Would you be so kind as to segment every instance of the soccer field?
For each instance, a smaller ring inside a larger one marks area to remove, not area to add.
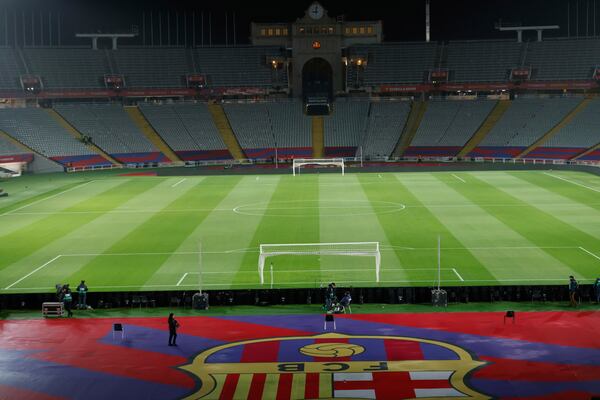
[[[381,256],[380,283],[376,282],[374,258],[343,255],[283,255],[266,258],[266,265],[273,264],[273,287],[317,287],[331,281],[348,286],[432,286],[437,274],[437,237],[441,236],[441,277],[443,286],[470,285],[566,284],[569,274],[584,282],[600,277],[600,177],[588,173],[556,171],[519,171],[511,172],[480,172],[316,174],[300,175],[137,177],[108,174],[61,175],[24,177],[1,183],[11,196],[0,200],[0,293],[52,292],[56,283],[71,283],[72,287],[84,278],[92,291],[170,290],[195,290],[201,282],[204,289],[261,288],[257,265],[260,244],[287,243],[379,242]],[[268,265],[265,270],[265,288],[272,284]]]

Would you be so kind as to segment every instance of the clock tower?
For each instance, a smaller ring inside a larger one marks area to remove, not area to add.
[[[345,77],[346,66],[348,61],[344,55],[344,48],[356,44],[373,44],[382,42],[381,21],[348,22],[340,18],[331,18],[321,3],[314,1],[305,11],[303,16],[292,23],[252,23],[252,41],[253,45],[270,46],[278,46],[287,50],[284,63],[287,74],[289,89],[294,96],[305,98],[312,94],[325,94],[330,98],[346,90]],[[280,65],[281,60],[277,60],[273,65]]]

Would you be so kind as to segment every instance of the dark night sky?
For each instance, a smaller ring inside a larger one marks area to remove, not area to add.
[[[175,11],[182,19],[184,11],[190,19],[193,10],[199,19],[200,12],[204,11],[206,25],[210,10],[212,18],[212,36],[214,44],[222,44],[225,40],[225,13],[228,12],[228,34],[229,44],[233,42],[233,12],[235,12],[237,43],[247,43],[250,22],[291,22],[302,15],[312,0],[276,3],[258,0],[245,2],[225,0],[214,1],[186,0],[148,0],[144,1],[104,0],[0,0],[0,43],[4,42],[4,36],[8,31],[8,43],[15,32],[19,35],[25,32],[27,42],[31,42],[31,11],[36,19],[43,14],[45,33],[48,29],[47,14],[51,12],[54,17],[59,11],[62,15],[62,44],[82,43],[73,40],[73,33],[80,32],[127,30],[133,25],[142,26],[142,11],[148,18],[150,11],[154,12],[154,27],[157,32],[157,16],[160,11],[165,19],[168,11],[171,16],[171,37],[175,41]],[[494,23],[498,21],[527,24],[559,24],[561,29],[550,36],[567,36],[567,9],[570,8],[570,35],[576,35],[577,6],[579,6],[579,35],[596,33],[600,35],[600,0],[431,0],[432,40],[482,39],[487,38],[506,38],[514,35],[494,31]],[[345,15],[347,20],[383,20],[385,41],[424,40],[424,0],[373,0],[358,2],[321,0],[331,16]],[[8,10],[8,29],[2,29],[4,14]],[[17,30],[13,29],[13,17],[17,10]],[[180,40],[183,40],[183,23],[180,19]],[[25,15],[25,31],[21,27],[23,11]],[[41,35],[36,24],[35,38]],[[187,34],[191,37],[191,22]],[[166,35],[166,22],[162,34]],[[208,38],[208,25],[204,35]],[[196,28],[198,38],[200,26]]]

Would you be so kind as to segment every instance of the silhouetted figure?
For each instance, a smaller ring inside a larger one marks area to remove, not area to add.
[[[174,314],[170,313],[168,318],[169,336],[169,340],[168,345],[171,346],[177,346],[176,342],[177,336],[177,329],[179,326],[178,320],[174,319]]]

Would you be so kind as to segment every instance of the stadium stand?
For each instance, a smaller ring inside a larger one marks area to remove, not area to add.
[[[324,125],[325,131],[325,152],[327,157],[351,157],[355,155],[358,146],[367,129],[367,117],[370,103],[368,101],[337,99],[333,105],[333,110],[332,114],[326,117]]]
[[[162,105],[149,103],[141,103],[140,109],[155,129],[172,149],[185,161],[192,161],[208,159],[230,159],[231,157],[213,122],[205,103],[194,103],[166,104]]]
[[[191,71],[187,61],[186,53],[186,49],[173,47],[151,48],[124,47],[119,49],[108,52],[115,62],[117,73],[123,74],[127,88],[128,87],[161,88],[175,88],[185,86],[184,81],[186,74]]]
[[[12,142],[1,135],[0,136],[0,156],[4,156],[17,155],[26,154],[30,153],[23,148],[18,146]]]
[[[0,129],[36,152],[66,166],[110,165],[108,161],[92,152],[84,145],[76,140],[42,109],[36,108],[20,108],[16,109],[0,109]]]
[[[394,43],[366,46],[353,46],[348,49],[349,59],[367,56],[367,62],[362,79],[365,86],[369,86],[381,84],[414,83],[420,83],[424,81],[424,74],[435,67],[437,43],[407,42],[405,43]],[[351,83],[357,80],[358,67],[350,63],[347,69],[347,82]]]
[[[160,162],[167,162],[168,160],[163,154],[157,151],[138,129],[121,106],[117,104],[60,104],[55,106],[56,110],[77,129],[83,134],[91,138],[94,143],[120,162],[127,163]]]
[[[460,41],[450,42],[447,47],[447,61],[446,66],[450,71],[450,80],[457,82],[501,82],[506,81],[509,77],[511,68],[520,65],[521,44],[513,40],[503,40],[499,41],[490,40],[486,41]]]
[[[27,48],[23,50],[24,57],[27,62],[31,73],[40,76],[45,88],[54,89],[77,88],[104,88],[103,77],[109,70],[106,58],[102,51],[93,50],[89,48]]]
[[[290,101],[243,104],[224,104],[224,108],[238,140],[248,158],[269,158],[275,155],[275,146],[277,145],[279,158],[286,158],[296,156],[307,157],[312,154],[310,139],[310,119],[302,113],[302,104],[298,99]]]
[[[591,79],[594,67],[600,65],[600,39],[594,38],[586,38],[570,39],[562,38],[554,39],[550,38],[540,42],[531,42],[527,44],[525,64],[532,66],[532,79],[537,80],[557,80],[574,79],[587,80]]]
[[[489,133],[481,142],[478,147],[468,154],[472,157],[513,157],[519,154],[554,126],[581,101],[581,98],[556,97],[547,99],[537,98],[525,98],[515,100],[512,105]]]
[[[399,139],[407,118],[410,111],[410,102],[406,101],[400,102],[374,102],[370,104],[366,133],[362,138],[360,145],[362,149],[362,154],[364,158],[381,157],[387,157],[391,155]]]
[[[287,74],[277,74],[281,82],[275,82],[272,68],[267,63],[267,57],[272,56],[281,56],[281,51],[280,47],[239,46],[237,47],[213,47],[197,48],[193,50],[195,68],[194,72],[206,74],[209,85],[219,87],[269,87],[276,84],[287,86]]]
[[[564,159],[568,159],[573,157],[600,142],[600,112],[600,99],[591,99],[589,105],[582,111],[578,114],[555,135],[546,142],[542,147],[538,147],[528,155],[528,157],[537,158]]]
[[[494,101],[479,100],[475,101],[462,100],[458,101],[430,101],[423,119],[411,144],[404,154],[406,156],[431,156],[436,157],[455,156],[481,125],[495,105]]]
[[[19,76],[25,72],[21,67],[18,61],[18,58],[15,52],[12,48],[0,47],[0,89],[11,89],[13,90],[20,89]]]

